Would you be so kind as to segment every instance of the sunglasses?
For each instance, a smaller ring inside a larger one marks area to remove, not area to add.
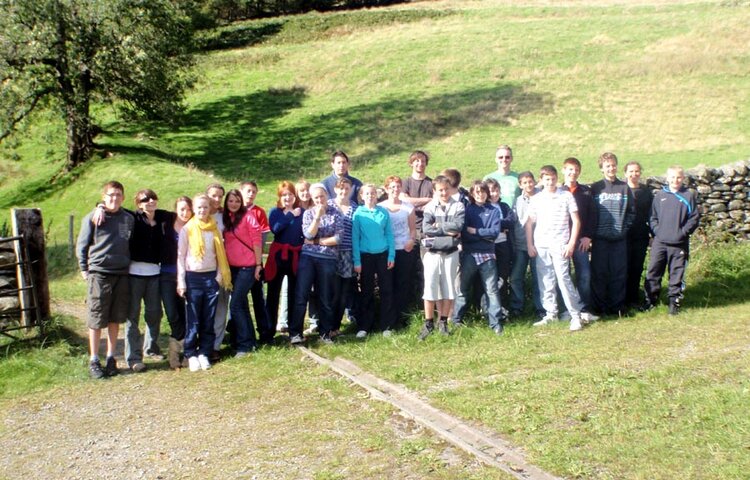
[[[147,196],[140,198],[138,201],[138,203],[145,203],[151,200],[157,201],[159,199],[155,196]]]

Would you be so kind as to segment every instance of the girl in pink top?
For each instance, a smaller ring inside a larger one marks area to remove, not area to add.
[[[233,289],[230,301],[230,307],[231,319],[235,326],[237,358],[243,357],[257,348],[255,331],[249,309],[248,294],[254,283],[260,280],[262,264],[262,244],[261,233],[254,216],[250,215],[244,205],[242,195],[239,190],[231,190],[226,194],[223,213],[225,229],[224,234],[225,247],[232,277]]]

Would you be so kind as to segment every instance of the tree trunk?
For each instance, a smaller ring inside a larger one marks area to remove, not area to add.
[[[84,101],[84,105],[69,105],[66,107],[67,139],[67,170],[71,170],[89,159],[92,153],[93,147],[93,136],[91,132],[91,125],[88,108],[88,101]]]

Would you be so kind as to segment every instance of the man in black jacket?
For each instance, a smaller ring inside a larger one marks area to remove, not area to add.
[[[669,267],[669,314],[678,315],[684,289],[684,276],[689,256],[689,237],[699,226],[699,213],[697,209],[695,193],[687,189],[683,184],[685,176],[682,167],[673,166],[668,168],[666,177],[668,186],[656,194],[653,201],[650,225],[654,236],[648,270],[644,286],[646,295],[646,309],[652,308],[658,300],[663,275],[667,266]]]

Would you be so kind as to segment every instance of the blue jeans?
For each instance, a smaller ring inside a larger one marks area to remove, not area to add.
[[[236,340],[236,348],[238,352],[252,352],[256,347],[256,337],[252,319],[249,308],[248,295],[255,281],[255,266],[250,267],[231,267],[233,290],[231,294],[230,305],[231,318],[234,325]]]
[[[161,272],[159,279],[159,288],[164,309],[165,314],[169,323],[171,331],[171,337],[179,341],[185,337],[186,323],[185,300],[177,294],[176,289],[177,284],[176,273]]]
[[[200,354],[208,356],[213,352],[215,339],[214,322],[219,293],[219,286],[216,280],[216,271],[206,272],[193,272],[187,271],[186,277],[187,330],[184,345],[185,358],[189,358]]]
[[[129,312],[125,327],[125,358],[130,366],[143,360],[144,348],[147,354],[160,354],[158,342],[162,312],[159,288],[159,275],[147,276],[129,275],[130,299]],[[146,324],[145,338],[140,334],[139,323],[141,311],[141,300],[144,305],[144,317]]]
[[[525,279],[527,267],[530,267],[531,273],[532,299],[536,313],[540,313],[544,312],[540,295],[534,258],[529,257],[527,250],[516,249],[514,253],[514,259],[510,277],[511,298],[510,301],[510,310],[515,311],[522,312],[524,308],[525,298]]]
[[[591,303],[591,268],[589,256],[589,252],[584,252],[576,249],[572,258],[575,271],[575,285],[578,291],[584,312],[589,310]]]
[[[319,310],[319,318],[318,329],[321,335],[327,335],[334,326],[334,283],[338,278],[336,271],[336,259],[319,257],[303,253],[299,260],[297,275],[297,282],[295,290],[295,301],[289,326],[289,336],[302,335],[305,313],[310,293],[313,287],[317,293]]]
[[[490,328],[495,328],[501,326],[503,318],[502,317],[500,295],[498,286],[497,266],[495,260],[489,260],[477,265],[473,256],[469,253],[463,252],[461,256],[460,286],[462,294],[457,296],[455,306],[454,321],[462,321],[468,307],[467,299],[471,298],[471,288],[475,278],[478,276],[483,289],[488,298],[488,310],[489,324]]]

